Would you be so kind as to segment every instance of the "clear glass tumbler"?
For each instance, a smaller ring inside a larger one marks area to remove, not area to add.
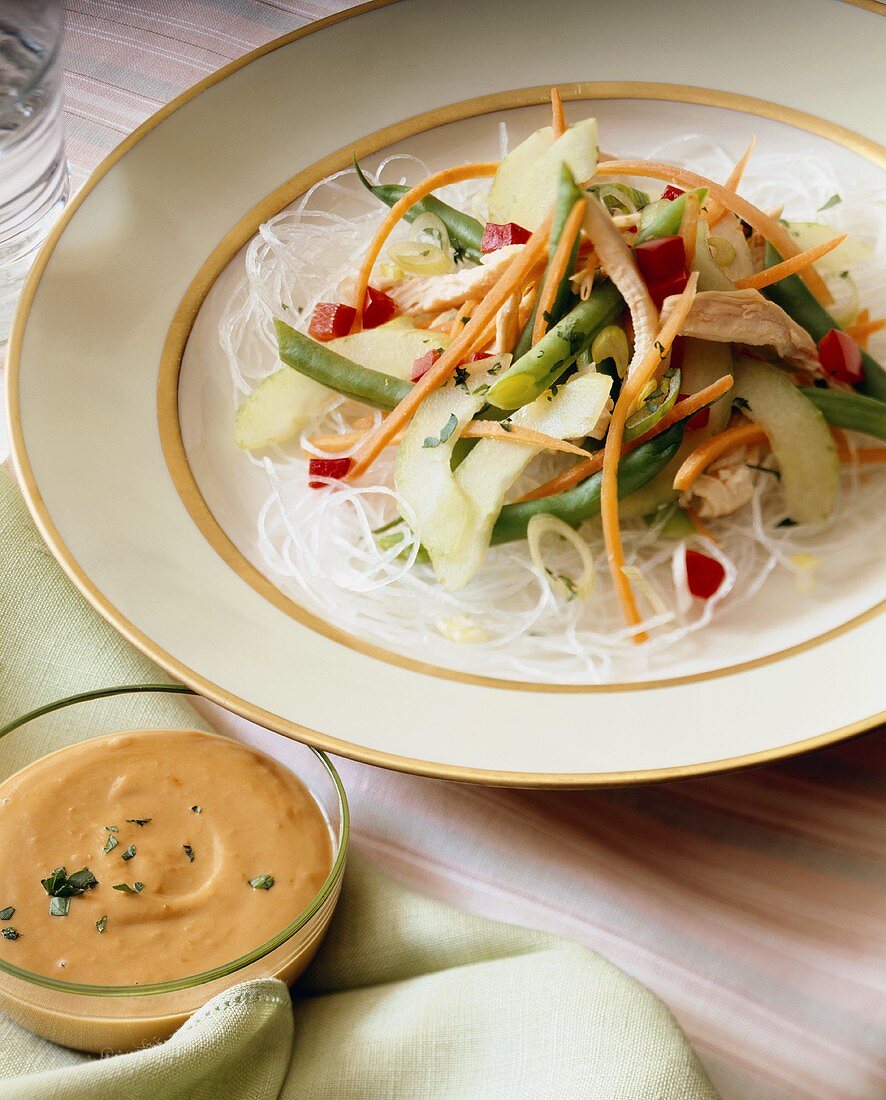
[[[6,340],[18,295],[32,260],[67,198],[69,186],[68,164],[65,158],[62,105],[61,48],[64,20],[63,0],[0,0],[0,345]]]

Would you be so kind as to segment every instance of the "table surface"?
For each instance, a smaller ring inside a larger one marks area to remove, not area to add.
[[[655,990],[679,1019],[723,1097],[744,1100],[866,1100],[886,1094],[886,742],[881,732],[796,760],[732,776],[612,792],[522,792],[447,784],[337,760],[352,803],[356,847],[417,889],[474,912],[563,934],[596,950]],[[65,94],[72,191],[122,138],[173,96],[230,60],[288,30],[352,5],[332,0],[68,0]],[[9,450],[0,425],[0,461]],[[235,734],[240,721],[227,716],[222,720]]]

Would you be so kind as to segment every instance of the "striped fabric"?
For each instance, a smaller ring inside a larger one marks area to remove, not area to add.
[[[380,865],[434,896],[475,912],[560,933],[593,947],[652,988],[675,1012],[724,1097],[740,1100],[872,1100],[886,1095],[886,739],[874,735],[785,764],[733,776],[616,792],[510,792],[429,781],[338,760],[352,802],[356,845]],[[69,0],[66,88],[70,154],[75,188],[118,141],[164,102],[220,65],[286,30],[350,5],[332,0]],[[238,720],[227,717],[222,723],[237,731]]]

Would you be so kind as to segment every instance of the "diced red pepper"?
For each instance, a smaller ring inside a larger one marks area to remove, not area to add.
[[[673,185],[668,185],[662,192],[661,198],[670,201],[672,201],[685,193],[684,190]]]
[[[502,224],[488,222],[485,226],[481,242],[481,253],[488,253],[509,245],[526,243],[531,236],[531,232],[513,222]]]
[[[709,556],[694,550],[687,549],[685,554],[688,588],[692,595],[701,599],[709,599],[718,592],[725,578],[725,569],[719,561]]]
[[[309,487],[315,489],[324,488],[328,485],[326,481],[314,480],[318,478],[340,479],[346,476],[350,468],[352,461],[350,457],[339,457],[337,458],[311,458],[309,462]]]
[[[411,382],[418,382],[423,375],[433,366],[442,353],[442,349],[436,348],[430,350],[420,357],[415,360],[412,367],[411,378]]]
[[[710,411],[709,407],[705,407],[697,412],[687,419],[685,427],[686,431],[693,431],[698,430],[707,426],[710,418]],[[684,400],[692,395],[680,393],[679,400]]]
[[[647,284],[650,296],[657,308],[661,309],[663,302],[667,297],[682,293],[688,282],[688,272],[684,271],[672,277],[651,282]]]
[[[830,376],[840,381],[854,385],[864,380],[864,372],[861,351],[858,344],[845,332],[832,328],[818,343],[819,358],[823,371]]]
[[[397,307],[393,299],[383,292],[369,285],[364,299],[362,323],[364,329],[371,329],[379,326],[389,321],[397,315]]]
[[[467,356],[462,362],[463,364],[477,362],[493,357],[489,351],[476,351]]]
[[[640,270],[647,284],[658,281],[671,278],[686,271],[686,257],[684,244],[681,237],[676,235],[649,240],[637,245],[634,249],[634,255]]]
[[[314,307],[307,335],[318,341],[327,341],[347,335],[351,330],[356,314],[355,309],[342,303],[328,302],[320,302]]]

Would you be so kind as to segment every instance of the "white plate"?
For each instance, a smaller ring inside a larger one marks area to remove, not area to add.
[[[656,50],[623,52],[617,31],[581,2],[510,3],[506,21],[497,5],[471,6],[467,35],[464,5],[412,0],[328,24],[322,33],[297,33],[224,72],[156,117],[103,166],[70,210],[33,274],[14,332],[10,365],[10,408],[15,459],[33,512],[62,564],[100,611],[169,671],[232,710],[321,747],[388,766],[455,778],[518,783],[613,783],[695,774],[789,754],[872,726],[884,702],[877,672],[886,626],[876,611],[885,587],[880,570],[852,577],[828,600],[808,601],[800,610],[786,581],[770,583],[765,594],[652,681],[593,688],[517,685],[427,667],[340,633],[289,603],[258,570],[253,535],[258,488],[230,441],[230,391],[214,340],[215,281],[262,221],[356,151],[363,157],[390,146],[418,151],[436,165],[496,152],[495,113],[503,108],[516,133],[530,129],[551,81],[580,101],[572,117],[595,113],[623,145],[650,146],[653,136],[702,130],[737,152],[755,131],[763,149],[817,151],[841,170],[877,176],[884,163],[883,149],[832,124],[771,104],[685,85],[568,84],[587,73],[588,41],[593,41],[593,76],[725,84],[711,39],[731,32],[732,6],[706,6],[703,27],[682,9],[678,28],[664,5],[638,4],[618,10]],[[754,3],[742,7],[743,88],[832,116],[879,137],[883,123],[869,97],[852,98],[850,73],[875,62],[868,13],[833,3],[790,2],[779,7],[784,36],[766,32]],[[779,77],[782,50],[801,56],[820,40],[823,19],[854,49],[845,89],[833,73],[828,92]],[[517,79],[531,90],[502,95]]]

